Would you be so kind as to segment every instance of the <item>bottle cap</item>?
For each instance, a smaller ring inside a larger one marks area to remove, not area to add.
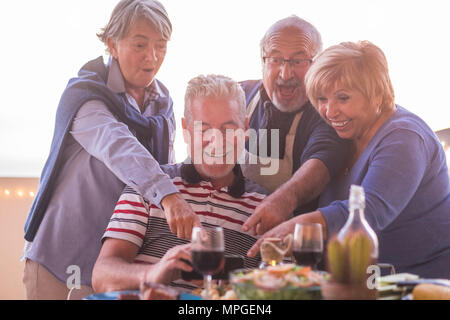
[[[365,208],[365,195],[363,187],[358,185],[351,185],[350,190],[349,202],[349,206],[352,208]]]

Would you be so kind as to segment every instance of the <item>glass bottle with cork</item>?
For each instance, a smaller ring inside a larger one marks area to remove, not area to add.
[[[365,193],[362,186],[352,185],[350,189],[349,204],[349,215],[345,224],[338,234],[329,240],[327,253],[328,259],[328,268],[331,274],[331,279],[323,288],[323,294],[326,299],[375,299],[377,295],[377,288],[369,288],[368,281],[369,276],[368,271],[369,266],[377,264],[378,256],[378,240],[376,234],[367,221],[364,214],[365,206]]]
[[[362,186],[355,185],[351,185],[349,199],[349,216],[344,226],[339,232],[337,237],[339,241],[343,243],[346,239],[354,237],[366,237],[371,248],[370,252],[370,256],[372,264],[376,264],[378,257],[378,240],[376,234],[367,221],[364,214],[365,206],[365,193]]]

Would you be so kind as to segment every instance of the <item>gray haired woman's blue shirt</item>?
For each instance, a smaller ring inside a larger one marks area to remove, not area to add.
[[[65,283],[70,274],[66,273],[69,266],[78,266],[81,272],[81,285],[91,285],[91,272],[101,247],[101,238],[118,199],[126,184],[132,186],[155,204],[159,204],[164,196],[178,191],[169,178],[160,168],[158,163],[135,137],[126,124],[120,121],[113,115],[102,101],[92,100],[82,105],[74,118],[63,156],[62,165],[43,219],[32,243],[27,243],[23,256],[44,265],[56,278]],[[118,64],[113,60],[109,68],[107,87],[115,92],[123,94],[133,107],[139,109],[133,98],[124,91],[123,79]],[[161,92],[154,82],[147,92],[147,104],[143,115],[149,117],[159,113],[152,105]]]

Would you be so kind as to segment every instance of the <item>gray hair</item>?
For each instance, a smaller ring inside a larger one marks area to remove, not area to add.
[[[192,102],[195,98],[204,97],[222,98],[237,101],[240,107],[240,117],[244,123],[245,122],[246,110],[245,94],[240,84],[228,77],[221,75],[199,75],[189,81],[187,87],[185,95],[185,99],[184,118],[188,124],[191,120],[192,116],[191,111],[191,106]]]
[[[172,32],[172,25],[165,9],[161,3],[155,0],[121,0],[114,9],[112,13],[109,22],[96,36],[107,46],[106,40],[111,37],[113,40],[118,41],[125,37],[127,34],[131,25],[139,18],[144,18],[155,27],[155,29],[159,31],[163,39],[167,41],[169,40]]]
[[[261,58],[266,54],[265,49],[272,34],[278,29],[282,29],[290,27],[295,28],[304,33],[312,40],[312,44],[313,48],[311,48],[312,52],[311,58],[313,58],[322,51],[322,41],[321,36],[317,29],[313,25],[307,21],[295,15],[291,15],[274,23],[267,31],[261,40],[260,43]]]

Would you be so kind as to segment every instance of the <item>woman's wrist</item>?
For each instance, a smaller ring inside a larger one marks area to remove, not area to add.
[[[323,235],[324,240],[326,240],[328,236],[327,233],[327,224],[325,219],[321,212],[317,209],[316,211],[300,215],[294,218],[296,224],[297,223],[318,223],[322,225]]]

